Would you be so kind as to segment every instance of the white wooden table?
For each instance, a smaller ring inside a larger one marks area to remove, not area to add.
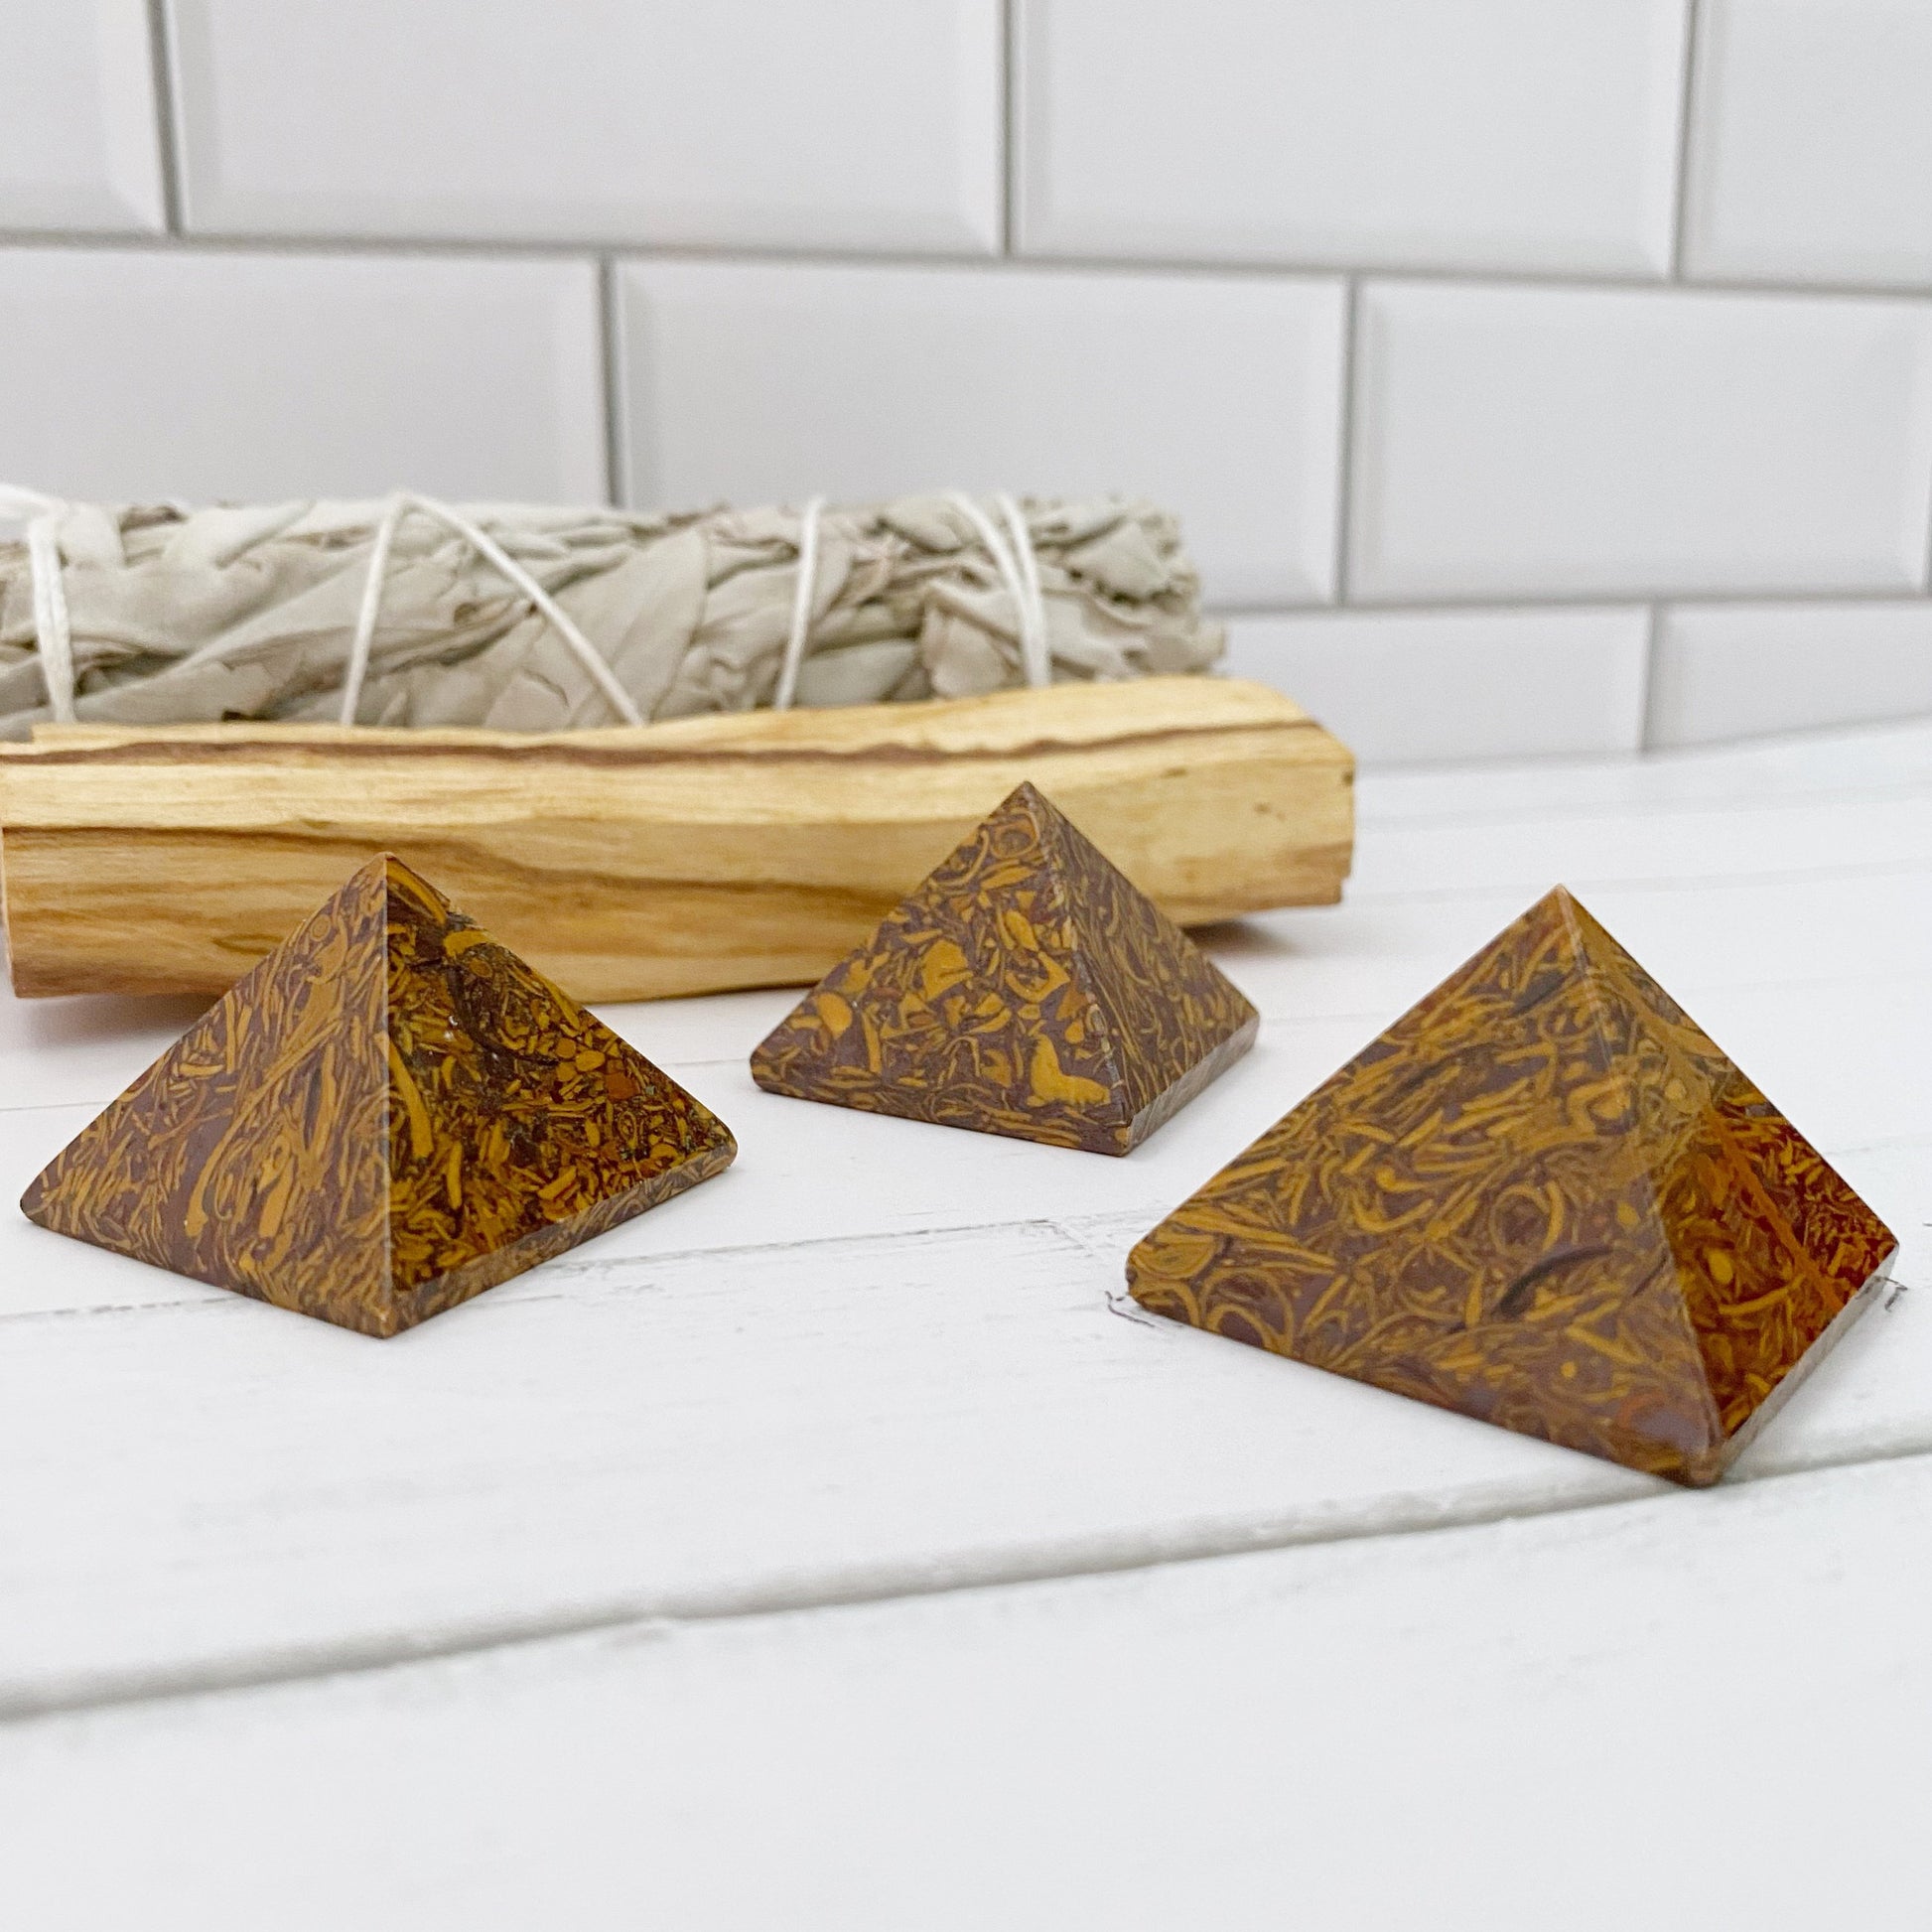
[[[787,1102],[755,1090],[744,1057],[789,996],[749,995],[613,1011],[614,1023],[731,1122],[744,1151],[728,1176],[396,1340],[379,1344],[61,1240],[11,1212],[23,1183],[184,1025],[190,1011],[91,1000],[0,1009],[0,1925],[85,1929],[889,1928],[1906,1928],[1932,1923],[1923,1858],[1932,1758],[1932,724],[1652,761],[1368,777],[1349,902],[1228,929],[1215,950],[1265,1014],[1257,1050],[1143,1150],[1120,1162]],[[1566,881],[1833,1159],[1902,1236],[1903,1295],[1858,1327],[1718,1490],[1697,1495],[1160,1321],[1120,1304],[1130,1241],[1544,889]]]

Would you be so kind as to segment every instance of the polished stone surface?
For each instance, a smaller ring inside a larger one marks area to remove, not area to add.
[[[1557,888],[1148,1234],[1128,1260],[1131,1292],[1148,1309],[1314,1365],[1686,1483],[1714,1482],[1893,1253],[1893,1235],[1695,1023],[1569,893]]]
[[[1024,783],[760,1043],[752,1057],[753,1076],[768,1092],[1117,1156],[1129,1152],[1250,1046],[1259,1023],[1254,1009],[1229,980],[1034,786]]]
[[[390,1335],[654,1205],[730,1165],[736,1143],[711,1113],[598,1021],[468,919],[408,868],[390,858],[365,865],[285,943],[253,969],[33,1181],[20,1204],[40,1224],[177,1272],[375,1335]]]

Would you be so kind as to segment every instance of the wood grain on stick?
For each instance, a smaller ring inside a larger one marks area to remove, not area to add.
[[[1023,779],[1031,779],[1174,919],[1198,924],[1271,907],[1336,901],[1352,851],[1352,757],[1287,698],[1256,684],[1205,678],[1160,678],[918,704],[737,714],[558,735],[235,724],[171,727],[39,727],[32,745],[0,749],[0,814],[9,953],[17,993],[218,992],[283,938],[370,855],[390,850],[428,877],[474,918],[581,999],[611,1001],[813,981]]]

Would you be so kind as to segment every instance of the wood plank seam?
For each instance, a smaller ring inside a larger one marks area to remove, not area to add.
[[[804,1582],[792,1588],[663,1594],[591,1606],[572,1614],[497,1619],[428,1638],[388,1637],[298,1647],[285,1656],[236,1661],[232,1668],[208,1666],[125,1673],[50,1683],[43,1691],[0,1693],[0,1728],[119,1708],[177,1702],[374,1673],[595,1634],[741,1621],[1087,1580],[1244,1556],[1412,1538],[1532,1519],[1587,1516],[1618,1508],[1644,1508],[1673,1500],[1665,1485],[1640,1478],[1636,1492],[1549,1502],[1471,1498],[1466,1507],[1430,1507],[1422,1498],[1405,1498],[1408,1509],[1359,1527],[1141,1539],[1097,1539],[1076,1565],[1017,1555],[1000,1565],[882,1567],[881,1575],[856,1577],[846,1585]],[[1922,1439],[1888,1451],[1818,1460],[1694,1494],[1706,1498],[1839,1469],[1886,1464],[1932,1456],[1932,1423]]]
[[[1113,1210],[1087,1215],[1033,1215],[998,1221],[856,1234],[838,1233],[797,1239],[671,1250],[646,1256],[575,1254],[558,1257],[508,1297],[480,1305],[469,1318],[537,1302],[569,1300],[565,1284],[577,1281],[630,1294],[651,1286],[646,1282],[619,1279],[632,1272],[696,1263],[720,1269],[735,1265],[765,1266],[787,1257],[831,1249],[951,1245],[967,1234],[982,1238],[1035,1231],[1055,1232],[1093,1260],[1111,1265],[1124,1262],[1126,1246],[1105,1244],[1098,1236],[1113,1232],[1121,1243],[1131,1242],[1157,1215]],[[176,1311],[224,1311],[233,1316],[262,1317],[252,1305],[181,1278],[181,1299],[161,1302],[99,1304],[64,1310],[0,1310],[0,1323]],[[1854,1147],[1823,1146],[1820,1151],[1833,1162],[1883,1149],[1922,1145],[1926,1136],[1909,1134],[1863,1142]],[[1128,1318],[1146,1319],[1165,1332],[1171,1324],[1137,1311]],[[537,1284],[555,1283],[554,1291]]]

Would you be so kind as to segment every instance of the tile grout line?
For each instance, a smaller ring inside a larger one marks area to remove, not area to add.
[[[1030,250],[1023,255],[944,247],[789,247],[768,243],[673,243],[587,233],[568,236],[386,234],[345,231],[122,232],[46,230],[0,226],[0,248],[207,255],[355,256],[435,256],[489,261],[578,259],[601,250],[616,259],[767,267],[952,269],[987,274],[1079,274],[1335,283],[1346,279],[1584,294],[1617,293],[1891,303],[1932,309],[1932,281],[1874,282],[1712,276],[1673,281],[1658,273],[1522,268],[1505,265],[1341,261],[1249,260],[1177,255],[1101,255]]]
[[[1711,892],[1744,885],[1754,889],[1798,884],[1923,876],[1928,870],[1922,859],[1769,870],[1744,876],[1733,873],[1691,874],[1670,878],[1577,875],[1585,889],[1594,892],[1662,894]],[[1376,889],[1372,887],[1349,891],[1350,901],[1357,904],[1443,904],[1492,896],[1506,891],[1526,889],[1526,878],[1465,887]],[[1465,773],[1473,768],[1474,762],[1429,765],[1420,761],[1407,767],[1384,767],[1386,771]],[[1716,745],[1659,748],[1667,756],[1723,748]],[[1905,977],[1921,977],[1908,968]],[[1921,794],[1906,794],[1916,803]],[[1724,741],[1731,746],[1747,741]]]
[[[1335,477],[1335,529],[1331,607],[1350,607],[1351,552],[1353,528],[1353,485],[1358,415],[1356,390],[1358,381],[1361,278],[1350,276],[1345,285],[1340,353],[1336,472]]]
[[[1921,551],[1920,584],[1924,591],[1932,594],[1932,476],[1928,476],[1927,482],[1924,524],[1923,528],[1924,540]]]
[[[1675,170],[1668,278],[1673,285],[1685,286],[1684,261],[1694,148],[1694,120],[1702,22],[1702,0],[1687,0],[1675,149]]]
[[[1858,588],[1751,590],[1633,587],[1624,590],[1566,593],[1560,591],[1455,593],[1410,599],[1383,597],[1350,599],[1348,613],[1417,616],[1474,614],[1493,612],[1627,611],[1656,604],[1783,607],[1895,605],[1913,610],[1928,602],[1927,591],[1911,585],[1894,588]],[[1336,606],[1319,602],[1251,604],[1206,600],[1204,614],[1221,619],[1320,619],[1336,615]]]
[[[183,233],[183,213],[179,98],[169,14],[169,0],[147,0],[150,69],[165,228],[169,237],[180,238]]]
[[[1656,710],[1658,690],[1657,672],[1665,608],[1661,602],[1654,602],[1648,608],[1641,672],[1638,713],[1638,751],[1645,753],[1659,749],[1656,740]]]
[[[597,305],[602,398],[603,454],[606,502],[615,507],[626,506],[627,486],[623,458],[624,408],[621,359],[620,303],[616,267],[610,255],[599,255],[596,260],[598,295]]]
[[[1002,0],[1000,24],[1000,51],[999,137],[1001,182],[999,254],[1004,258],[1013,258],[1019,253],[1019,180],[1018,71],[1019,0]]]

